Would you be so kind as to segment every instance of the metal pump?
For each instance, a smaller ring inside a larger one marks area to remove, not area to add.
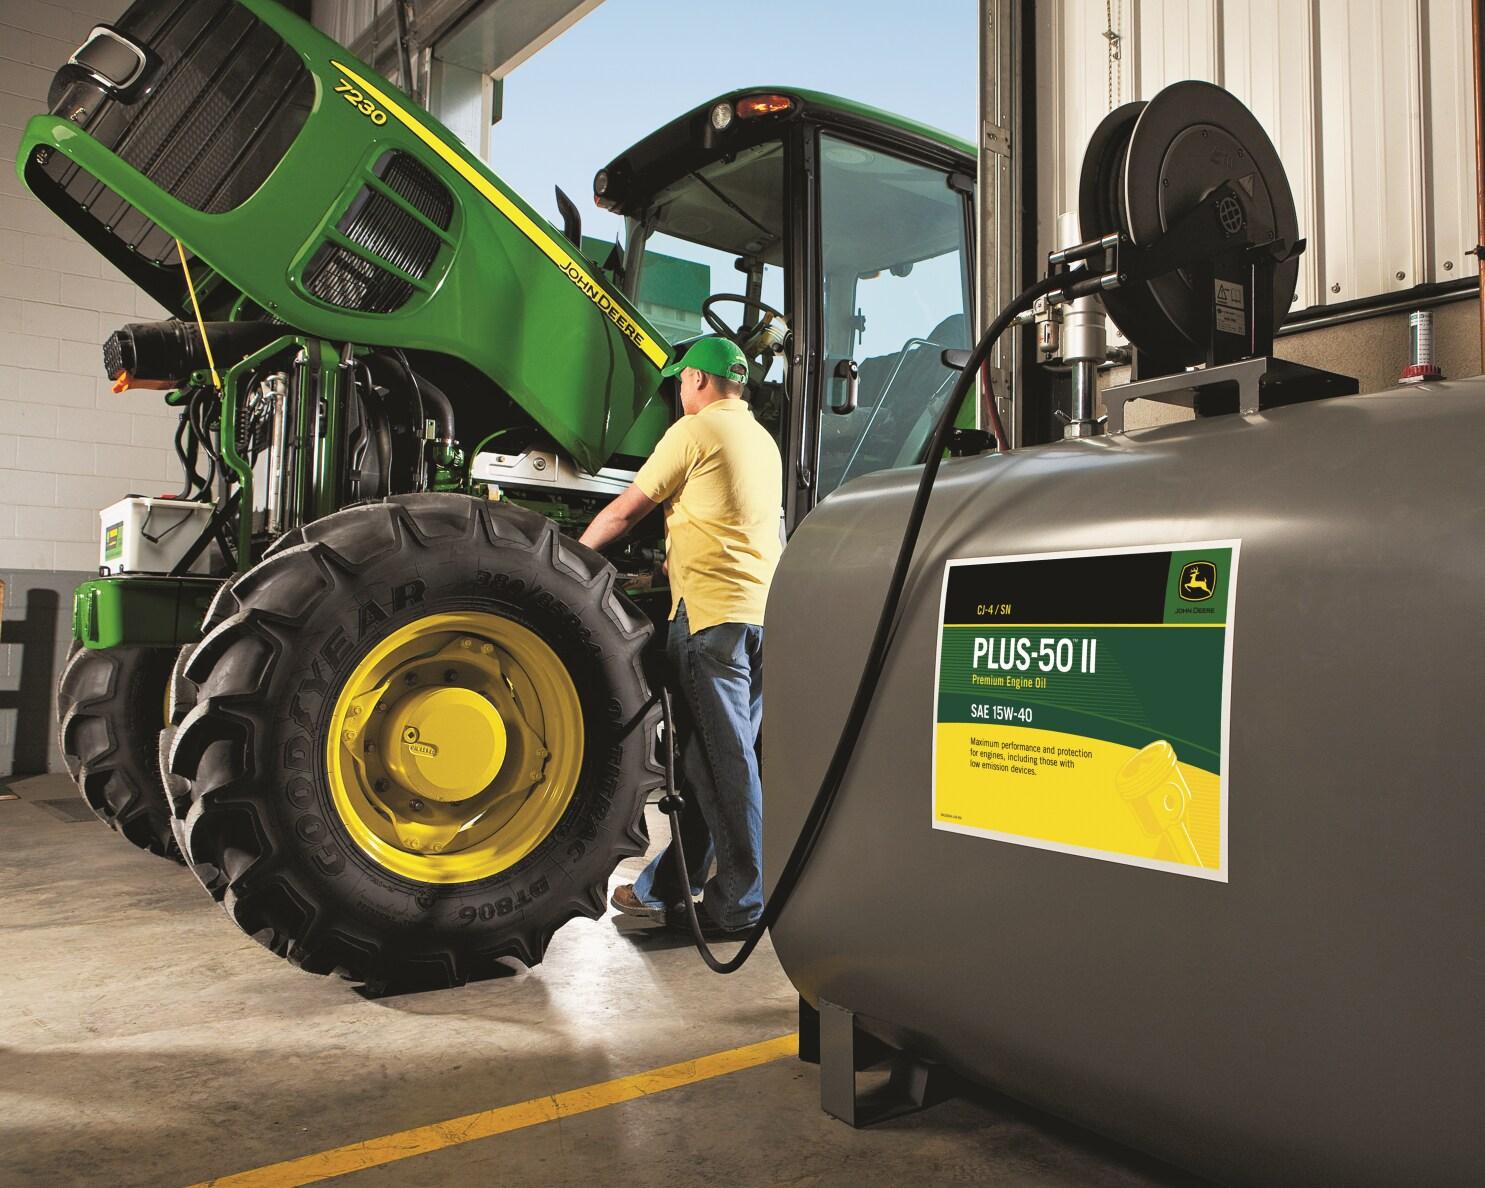
[[[1063,362],[1072,364],[1072,398],[1070,415],[1057,414],[1064,424],[1063,438],[1074,438],[1091,436],[1101,431],[1102,422],[1096,418],[1098,369],[1105,360],[1107,349],[1106,312],[1098,296],[1090,294],[1071,301],[1061,311],[1060,356]],[[1064,213],[1058,221],[1059,237],[1065,246],[1071,247],[1079,242],[1076,214]]]

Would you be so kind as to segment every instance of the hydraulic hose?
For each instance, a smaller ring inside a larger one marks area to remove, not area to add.
[[[1040,297],[1068,286],[1066,275],[1052,275],[1030,286],[1004,307],[978,341],[937,421],[927,447],[924,464],[873,637],[850,708],[827,769],[803,825],[760,918],[743,937],[740,949],[725,961],[716,957],[706,943],[691,895],[684,895],[693,940],[706,965],[721,975],[741,969],[765,933],[777,921],[807,865],[841,787],[881,675],[895,628],[902,596],[932,490],[955,421],[969,389],[997,341],[1018,315]],[[674,785],[674,741],[669,694],[662,690],[661,701],[665,725],[665,762],[667,793],[660,806],[671,817],[672,841],[680,887],[691,886],[677,815],[684,807]],[[1004,436],[999,437],[1002,450],[1006,448]]]
[[[399,351],[399,357],[414,385],[424,408],[425,415],[434,421],[437,427],[438,441],[451,442],[456,439],[454,410],[449,397],[438,387],[426,378],[417,376]]]

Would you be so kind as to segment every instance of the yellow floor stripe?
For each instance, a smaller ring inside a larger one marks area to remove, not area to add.
[[[477,1140],[588,1112],[755,1067],[798,1053],[798,1034],[793,1034],[581,1088],[399,1132],[208,1181],[192,1188],[286,1188],[325,1180]]]

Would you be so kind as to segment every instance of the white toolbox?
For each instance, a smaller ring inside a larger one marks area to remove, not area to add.
[[[100,512],[101,528],[99,569],[102,574],[142,573],[169,573],[204,531],[214,511],[213,504],[165,498],[130,496]],[[207,573],[216,548],[209,544],[186,572],[198,574]]]

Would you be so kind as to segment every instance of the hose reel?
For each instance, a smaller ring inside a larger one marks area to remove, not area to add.
[[[1256,118],[1235,96],[1207,82],[1182,81],[1165,88],[1150,100],[1122,105],[1103,119],[1091,138],[1080,175],[1078,201],[1081,243],[1048,254],[1049,275],[1066,281],[1048,304],[1066,304],[1094,295],[1132,345],[1131,383],[1103,391],[1109,432],[1123,431],[1125,405],[1141,398],[1191,408],[1198,416],[1243,412],[1357,391],[1355,379],[1273,358],[1273,339],[1292,302],[1303,249],[1294,198],[1276,149]],[[1076,367],[1073,408],[1065,436],[1096,433],[1094,360]]]
[[[1290,306],[1303,247],[1292,191],[1274,146],[1253,114],[1229,92],[1206,82],[1184,81],[1165,88],[1151,100],[1128,103],[1109,113],[1094,132],[1084,157],[1077,199],[1083,245],[1052,256],[1053,267],[1082,259],[1111,278],[1101,294],[1108,313],[1154,371],[1169,372],[1200,363],[1215,364],[1270,353],[1274,333]]]

